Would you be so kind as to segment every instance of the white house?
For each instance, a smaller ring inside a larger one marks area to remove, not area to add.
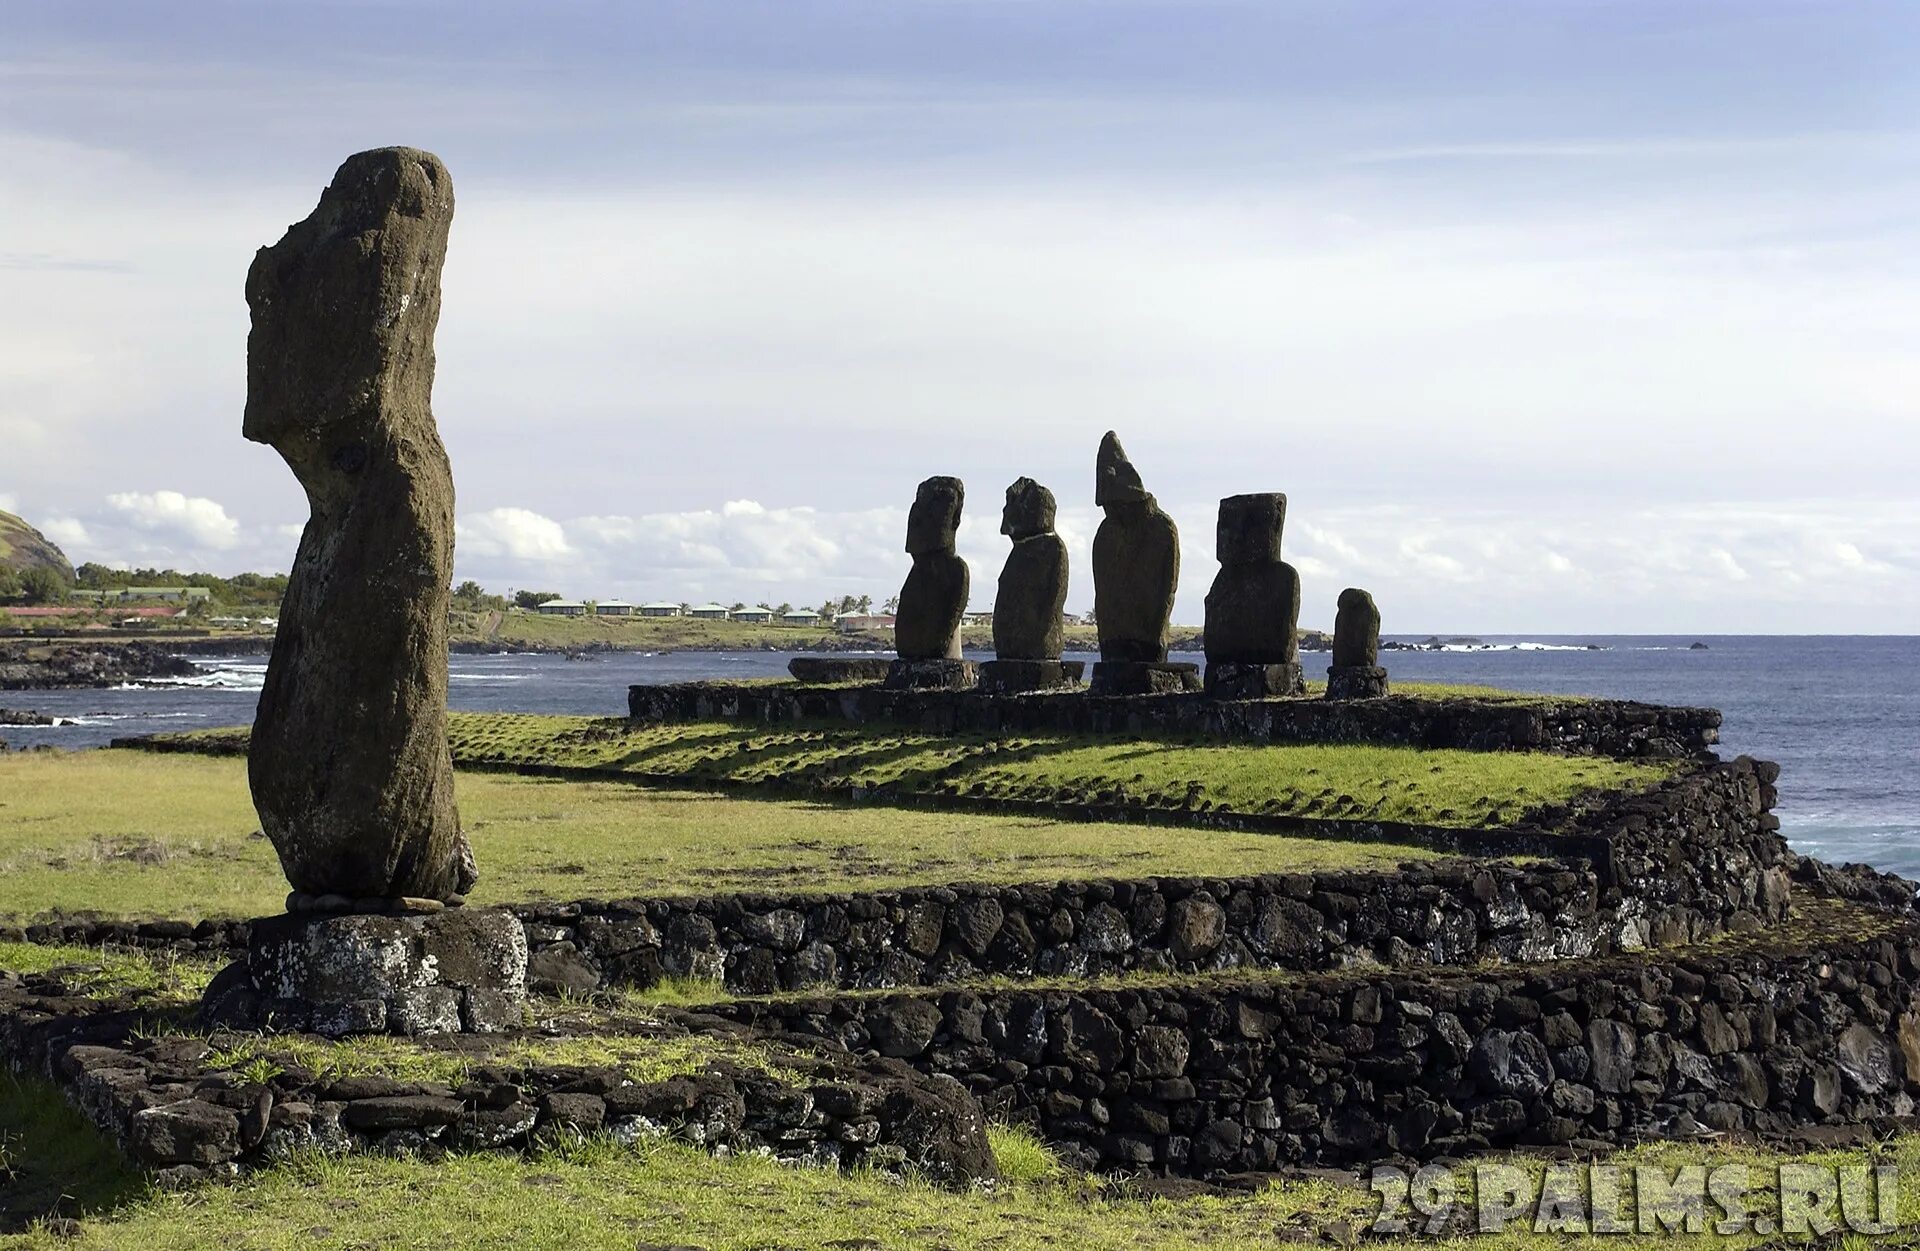
[[[715,603],[708,603],[692,608],[688,615],[696,619],[715,620],[725,620],[729,618],[730,612],[725,606]]]
[[[815,626],[820,624],[821,618],[817,612],[802,609],[790,611],[782,614],[780,619],[782,624],[790,626]]]
[[[562,599],[551,599],[538,604],[537,610],[540,614],[562,616],[582,616],[587,614],[587,605],[581,602]]]
[[[774,618],[773,612],[768,609],[755,607],[742,609],[731,613],[732,619],[747,622],[764,623],[771,622]]]
[[[651,602],[639,606],[638,615],[645,617],[676,617],[682,615],[682,609],[680,604],[671,602]]]
[[[602,616],[631,616],[634,612],[634,606],[625,601],[615,599],[598,601],[595,607],[596,614]]]

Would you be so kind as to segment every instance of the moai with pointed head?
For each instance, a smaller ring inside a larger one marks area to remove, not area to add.
[[[1092,688],[1094,694],[1143,694],[1198,689],[1197,666],[1167,663],[1171,615],[1179,574],[1180,554],[1177,528],[1146,488],[1113,431],[1103,437],[1096,462],[1096,501],[1106,514],[1095,535],[1092,554],[1096,617],[1101,659],[1094,669]]]
[[[1326,695],[1330,699],[1360,699],[1384,697],[1390,693],[1387,670],[1378,663],[1381,615],[1370,594],[1360,588],[1347,588],[1340,593],[1336,615],[1332,658]]]
[[[970,591],[970,570],[955,548],[964,501],[964,486],[957,477],[935,476],[920,483],[909,515],[906,548],[913,563],[900,593],[895,622],[896,660],[890,668],[885,684],[896,689],[955,689],[974,685],[974,666],[961,658],[961,629]]]
[[[1297,571],[1280,558],[1286,511],[1286,496],[1278,492],[1231,496],[1220,502],[1216,535],[1217,558],[1222,564],[1205,600],[1206,691],[1215,698],[1240,699],[1299,695],[1305,691],[1298,653],[1297,630],[1301,592]]]
[[[254,922],[247,960],[223,973],[206,1002],[230,1021],[265,1008],[276,1021],[325,1033],[484,1030],[519,1025],[526,956],[525,931],[510,914],[460,908],[476,869],[457,814],[446,727],[447,617],[454,537],[454,484],[430,405],[443,266],[454,203],[450,177],[437,157],[415,148],[387,148],[356,154],[339,168],[312,214],[255,257],[245,287],[251,314],[243,434],[278,451],[303,489],[311,510],[295,556],[251,737],[248,774],[257,814],[292,886],[288,915]]]
[[[1058,688],[1078,681],[1079,663],[1062,662],[1064,606],[1068,588],[1068,554],[1064,543],[1054,529],[1056,506],[1052,492],[1033,480],[1022,476],[1007,489],[1001,532],[1012,540],[1012,547],[1000,577],[994,606],[993,625],[995,659],[981,665],[981,690],[1003,694]]]

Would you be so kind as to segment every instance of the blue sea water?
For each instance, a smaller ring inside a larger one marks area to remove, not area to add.
[[[1782,827],[1795,848],[1833,861],[1857,861],[1920,878],[1920,637],[1647,636],[1484,636],[1484,647],[1382,653],[1397,679],[1482,683],[1516,689],[1714,706],[1723,710],[1722,755],[1747,754],[1779,761]],[[782,676],[791,652],[682,653],[605,653],[580,661],[552,655],[454,656],[449,701],[455,709],[620,715],[629,683]],[[98,691],[3,693],[0,702],[74,720],[53,728],[0,727],[0,736],[17,748],[43,743],[72,748],[99,746],[116,736],[249,722],[264,669],[264,657],[201,660],[205,673],[182,684]],[[1311,674],[1327,657],[1311,652],[1304,658]]]

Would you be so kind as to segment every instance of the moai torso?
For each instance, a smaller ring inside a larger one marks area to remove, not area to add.
[[[1286,500],[1280,493],[1233,496],[1221,502],[1217,532],[1217,555],[1222,565],[1206,597],[1205,652],[1209,663],[1290,664],[1298,662],[1297,627],[1300,604],[1300,582],[1296,571],[1280,559]]]
[[[450,178],[437,157],[398,147],[357,154],[342,165],[311,215],[257,255],[247,279],[251,316],[244,434],[279,451],[308,495],[311,513],[296,554],[252,734],[248,773],[262,826],[297,891],[355,897],[447,897],[472,885],[472,867],[457,817],[446,732],[447,610],[452,569],[454,497],[450,468],[429,406],[442,267],[453,206]]]
[[[1370,593],[1358,588],[1347,588],[1339,597],[1335,625],[1332,665],[1337,668],[1370,667],[1378,665],[1381,616]]]
[[[934,477],[920,483],[909,519],[907,549],[914,561],[900,593],[895,626],[896,651],[902,660],[960,659],[961,653],[961,626],[970,593],[970,570],[954,549],[964,497],[964,487],[956,477]]]
[[[1053,530],[1055,507],[1051,493],[1030,479],[1020,478],[1008,490],[1001,532],[1014,540],[999,580],[994,607],[993,630],[995,652],[998,659],[1057,660],[1061,656],[1063,640],[1062,614],[1068,589],[1068,557],[1064,542]]]

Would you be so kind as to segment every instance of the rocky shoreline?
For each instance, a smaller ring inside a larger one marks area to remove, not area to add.
[[[172,646],[143,641],[110,642],[52,646],[0,643],[0,690],[107,688],[134,681],[190,676],[200,671],[194,664],[175,652]]]

